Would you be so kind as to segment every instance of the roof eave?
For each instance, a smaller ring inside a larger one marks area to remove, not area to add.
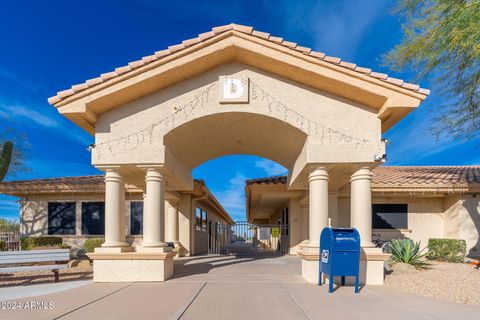
[[[168,86],[185,79],[177,76],[181,74],[188,78],[226,62],[237,60],[243,63],[251,64],[256,68],[273,69],[273,63],[282,63],[282,53],[284,57],[283,65],[287,56],[296,58],[295,62],[289,64],[297,70],[289,74],[279,74],[296,81],[303,79],[305,74],[310,73],[311,81],[307,85],[326,91],[337,91],[332,93],[342,95],[349,99],[360,99],[358,92],[363,92],[363,101],[359,102],[366,104],[371,103],[384,114],[388,109],[391,119],[399,119],[418,106],[422,100],[426,98],[424,91],[413,91],[377,78],[320,59],[261,38],[252,36],[232,29],[214,36],[163,58],[140,66],[125,73],[108,79],[59,100],[50,101],[62,114],[89,132],[93,134],[97,116],[107,110]],[[195,69],[191,66],[203,57],[196,51],[202,50],[206,51],[203,56],[204,61],[196,64]],[[267,58],[271,63],[256,61],[255,57]],[[327,87],[321,87],[329,77],[333,82]],[[177,68],[184,68],[188,65],[188,72],[178,72]],[[256,52],[252,48],[252,44],[260,45]],[[286,73],[285,68],[277,67],[277,71]],[[266,50],[275,50],[266,55],[261,53]],[[317,72],[312,71],[312,63],[317,67]],[[235,42],[234,38],[249,42]],[[357,79],[355,85],[352,84],[352,78]],[[144,89],[132,90],[133,86]],[[250,52],[252,56],[245,55],[244,52]],[[218,43],[227,38],[223,45]],[[400,115],[392,118],[391,113]],[[189,55],[197,52],[193,58]],[[157,80],[163,77],[163,83]],[[210,58],[210,63],[204,63]],[[380,112],[379,117],[384,121]],[[242,50],[242,54],[235,53]],[[297,71],[305,73],[299,75]],[[352,89],[345,90],[348,86]],[[312,72],[316,77],[312,78]],[[275,51],[277,55],[271,54]],[[155,87],[150,85],[156,83]]]

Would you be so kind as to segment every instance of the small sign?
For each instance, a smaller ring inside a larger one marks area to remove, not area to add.
[[[269,240],[270,238],[271,232],[271,228],[269,227],[260,227],[259,230],[259,240]]]
[[[324,263],[328,263],[329,257],[329,250],[324,249],[323,251],[322,249],[321,258],[321,262]]]
[[[280,231],[278,227],[273,227],[271,231],[271,234],[273,238],[278,238],[280,234]]]
[[[249,103],[249,81],[248,77],[244,76],[220,76],[220,103]]]

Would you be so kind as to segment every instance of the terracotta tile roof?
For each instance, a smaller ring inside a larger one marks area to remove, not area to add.
[[[310,48],[299,46],[295,42],[291,42],[279,37],[272,36],[268,33],[255,30],[249,26],[244,26],[236,24],[230,24],[212,28],[212,31],[200,34],[196,38],[185,40],[182,43],[170,46],[167,49],[155,52],[155,54],[144,57],[139,60],[131,62],[126,66],[120,67],[111,72],[105,73],[99,77],[87,80],[84,83],[72,86],[71,88],[57,93],[57,95],[51,97],[47,100],[52,105],[57,103],[66,98],[86,89],[108,81],[120,75],[134,70],[158,60],[162,59],[174,53],[198,44],[206,40],[228,31],[232,30],[270,41],[317,59],[323,61],[370,76],[383,81],[427,96],[431,91],[419,87],[419,85],[405,82],[403,80],[390,77],[386,74],[374,72],[371,69],[358,66],[356,64],[344,61],[341,58],[328,56],[323,53],[314,51]]]
[[[90,176],[82,176],[70,177],[52,178],[27,180],[9,181],[0,183],[0,193],[17,195],[24,194],[43,194],[60,193],[64,192],[69,193],[103,193],[105,189],[104,176],[102,175],[94,175]],[[126,192],[140,192],[142,191],[132,185],[126,185]]]
[[[445,187],[462,188],[471,185],[480,185],[480,166],[382,166],[373,170],[373,184],[377,186],[396,186],[406,188],[410,186],[440,187],[445,186]]]
[[[258,178],[254,179],[246,180],[246,185],[257,184],[286,184],[287,180],[287,176],[272,176],[274,177]]]
[[[91,175],[89,176],[61,177],[57,178],[50,178],[12,181],[8,181],[0,183],[0,193],[17,195],[36,194],[45,194],[60,193],[64,192],[69,193],[103,193],[105,190],[104,175]],[[126,191],[132,193],[142,193],[143,191],[136,186],[127,184],[126,187]],[[207,188],[203,179],[194,179],[194,185]]]
[[[374,169],[373,174],[372,187],[374,191],[391,189],[408,191],[419,189],[419,188],[437,190],[439,189],[460,190],[480,189],[480,166],[383,166]],[[68,192],[79,193],[97,193],[104,192],[104,175],[94,175],[92,176],[85,176],[29,180],[13,181],[0,183],[0,193],[9,194],[24,194]],[[286,184],[287,180],[286,176],[269,177],[247,180],[245,185],[260,184]],[[126,190],[133,193],[142,191],[134,186],[127,185]],[[195,183],[201,186],[205,186],[204,181],[195,179]]]
[[[480,190],[480,166],[384,166],[373,169],[372,186],[373,191],[390,190],[406,191],[422,189],[423,190],[448,190],[452,191],[457,190],[461,191],[476,190]],[[280,176],[278,177],[271,177],[247,180],[246,185],[257,184],[285,184],[287,180],[287,176]]]

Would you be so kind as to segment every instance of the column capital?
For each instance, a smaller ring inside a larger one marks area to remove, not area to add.
[[[160,171],[163,167],[164,169],[164,165],[160,164],[141,164],[143,165],[138,165],[135,167],[142,169],[146,171],[150,170],[155,171]]]
[[[328,181],[329,180],[328,169],[324,167],[319,167],[310,172],[308,179],[309,182],[317,180],[324,180]]]
[[[117,182],[122,183],[124,182],[123,177],[119,172],[119,170],[117,169],[110,168],[105,171],[105,182]]]
[[[146,171],[146,179],[145,177],[146,182],[151,181],[165,182],[165,180],[163,174],[156,168],[147,168]]]
[[[370,167],[362,167],[356,169],[351,176],[350,181],[351,182],[357,180],[372,180],[372,171]]]

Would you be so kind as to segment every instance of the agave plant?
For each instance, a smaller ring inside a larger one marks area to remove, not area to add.
[[[391,258],[390,258],[393,263],[404,263],[409,264],[413,266],[417,269],[423,269],[430,265],[424,258],[426,255],[426,253],[422,253],[425,249],[420,250],[420,242],[414,242],[410,239],[398,239],[396,240],[392,240],[390,247]]]

